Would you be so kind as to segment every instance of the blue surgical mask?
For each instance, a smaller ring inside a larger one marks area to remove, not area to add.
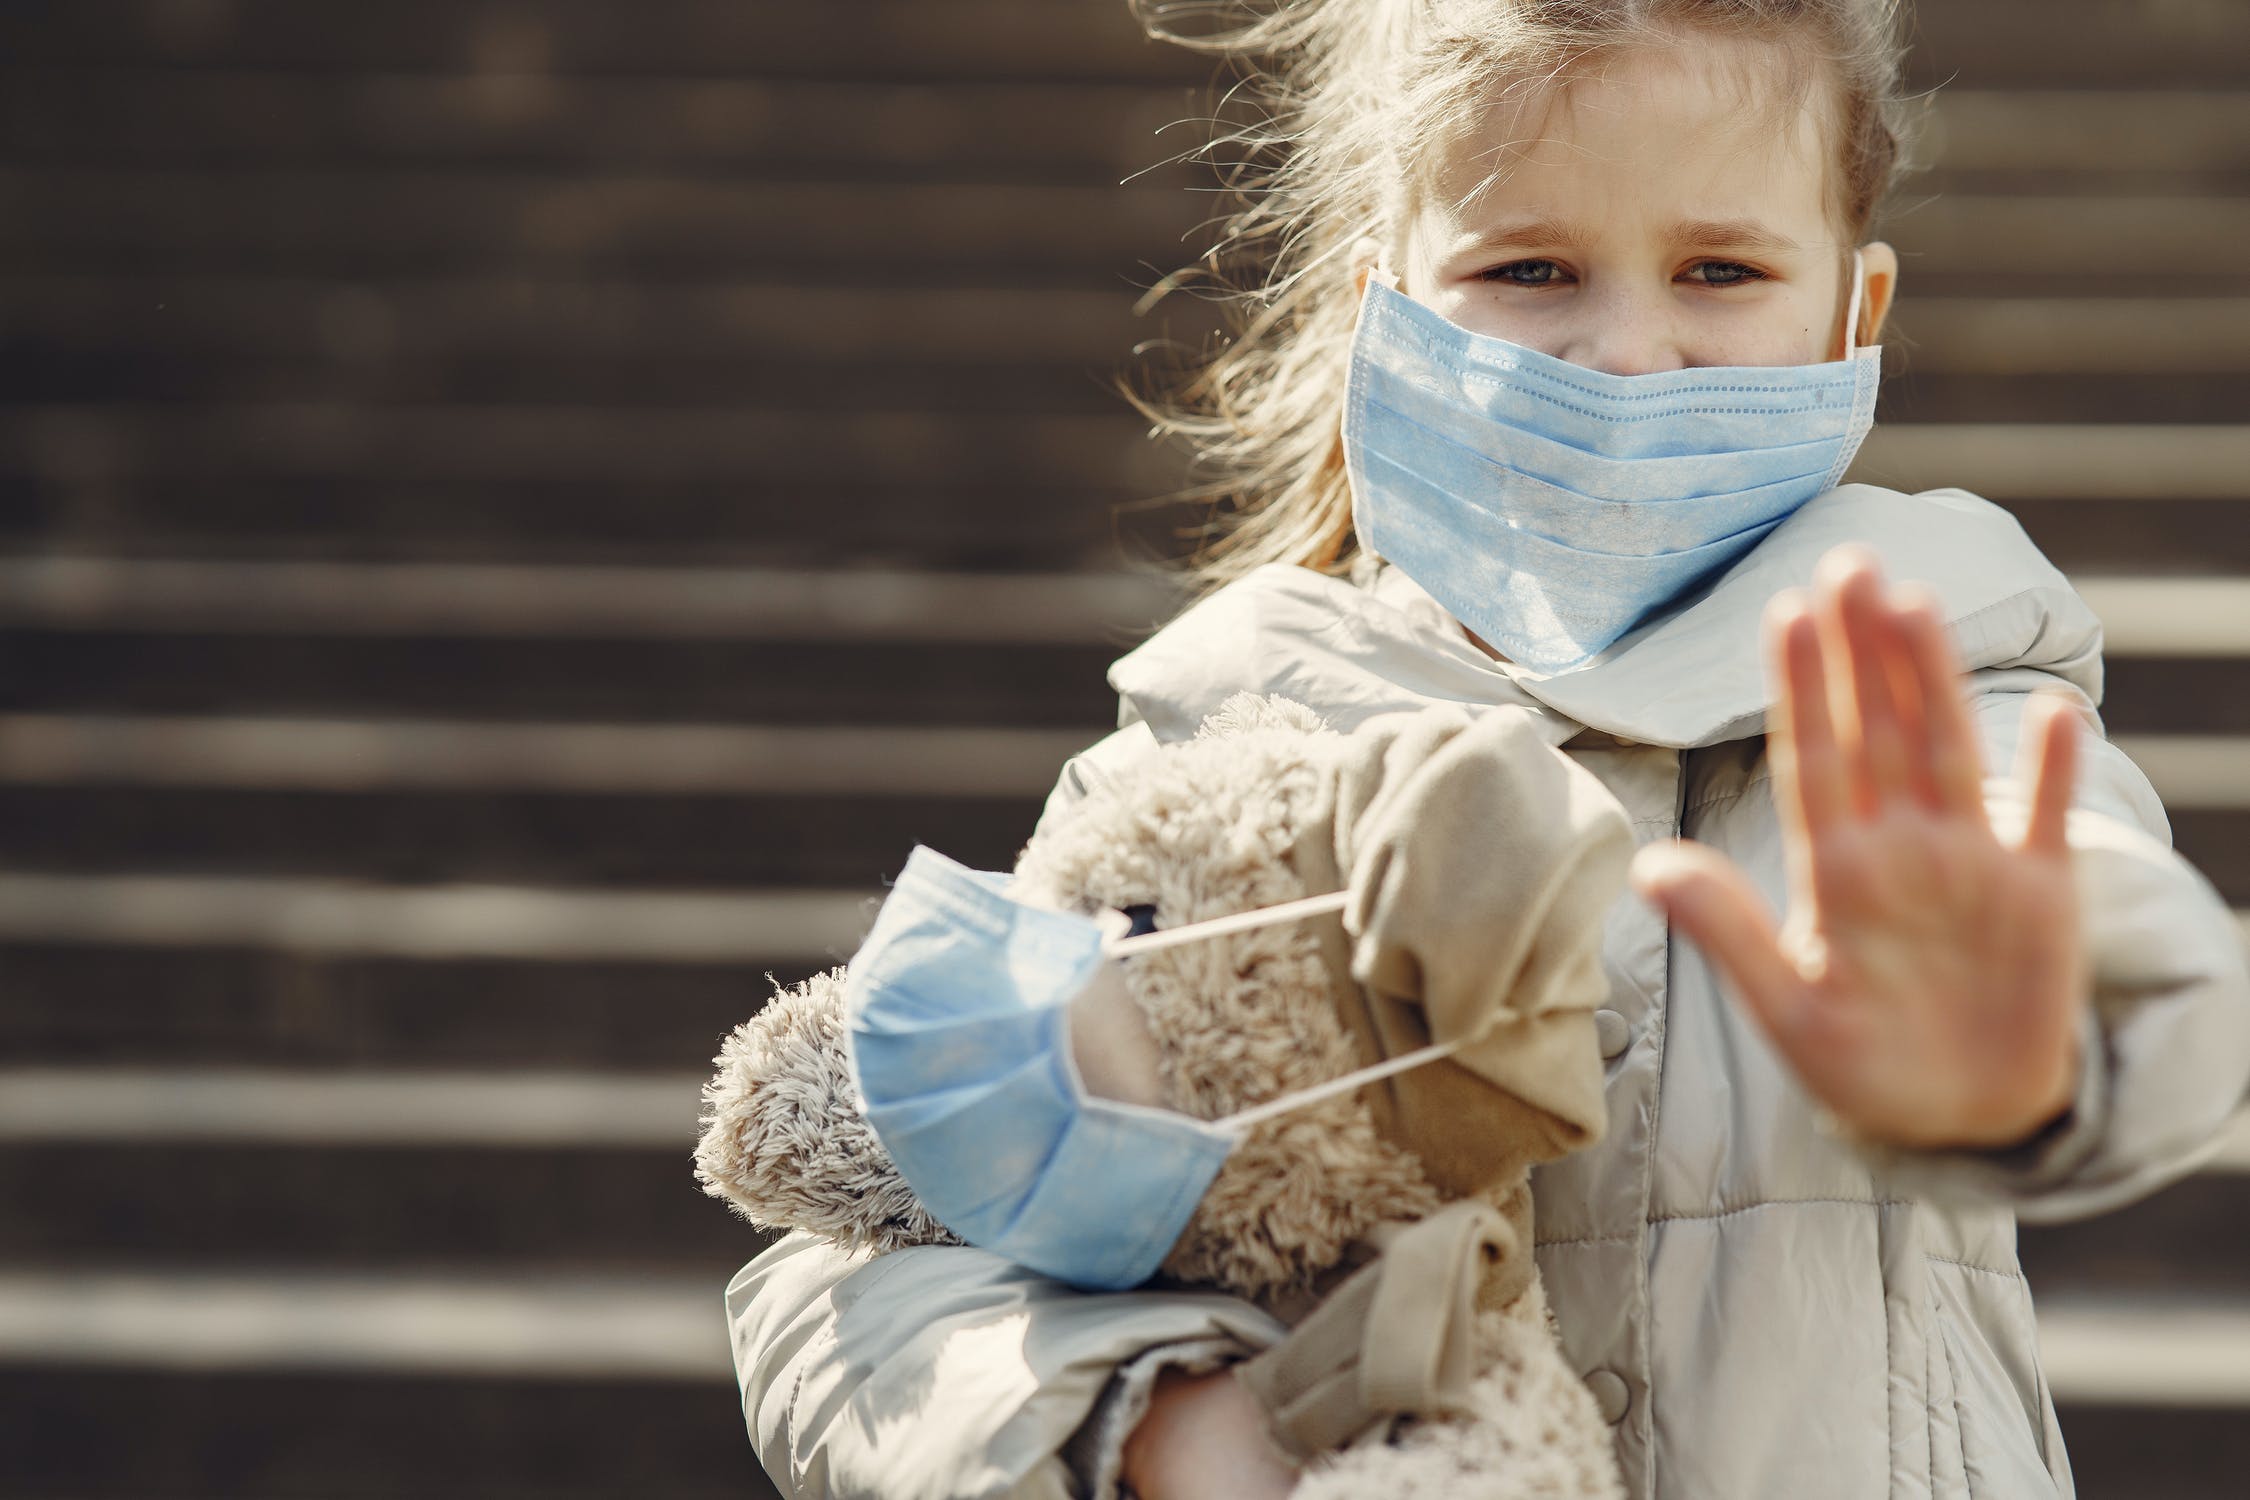
[[[1120,1290],[1154,1274],[1232,1150],[1257,1123],[1446,1055],[1469,1039],[1424,1048],[1215,1121],[1089,1093],[1071,1051],[1071,1006],[1096,988],[1104,967],[1152,949],[1342,910],[1343,892],[1133,937],[1113,937],[1091,918],[1018,902],[1006,893],[1008,876],[972,870],[918,845],[885,900],[870,934],[848,966],[845,984],[850,1062],[866,1117],[901,1173],[933,1215],[965,1240],[1048,1275],[1082,1286]]]
[[[1852,349],[1866,273],[1855,251],[1844,360],[1809,365],[1713,367],[1624,376],[1586,369],[1496,337],[1469,332],[1372,275],[1365,288],[1352,350],[1343,436],[1359,542],[1403,570],[1454,617],[1512,660],[1547,674],[1582,666],[1644,619],[1719,575],[1804,502],[1837,485],[1872,425],[1880,370],[1880,347]]]

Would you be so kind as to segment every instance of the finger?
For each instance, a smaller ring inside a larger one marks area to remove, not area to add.
[[[1643,847],[1631,866],[1631,882],[1707,955],[1723,981],[1813,1097],[1853,1118],[1861,1112],[1868,1016],[1862,1007],[1840,1003],[1818,983],[1819,976],[1802,973],[1774,927],[1765,902],[1740,869],[1706,846],[1683,840]],[[1805,960],[1823,968],[1828,960],[1812,944],[1803,944]]]
[[[1630,867],[1630,879],[1636,891],[1663,911],[1669,921],[1697,945],[1769,1030],[1794,1029],[1793,1016],[1805,996],[1804,981],[1780,949],[1776,928],[1763,898],[1737,866],[1708,846],[1674,839],[1649,845],[1638,851]]]
[[[1960,816],[1983,816],[1983,752],[1961,679],[1963,674],[1945,628],[1939,599],[1926,585],[1909,582],[1892,591],[1894,609],[1920,691],[1925,758],[1935,808]]]
[[[1872,554],[1865,548],[1848,546],[1832,549],[1816,568],[1816,614],[1831,665],[1829,676],[1842,697],[1835,710],[1854,810],[1865,818],[1909,791],[1905,736],[1888,669],[1879,572]]]
[[[2079,740],[2083,727],[2077,705],[2065,694],[2042,692],[2026,707],[2024,736],[2018,759],[2029,763],[2027,776],[2019,772],[2019,779],[2029,787],[2031,810],[2022,846],[2026,851],[2058,856],[2067,855],[2067,813],[2074,797]]]
[[[1801,588],[1779,592],[1767,607],[1766,628],[1771,674],[1778,685],[1767,754],[1773,760],[1777,807],[1784,819],[1796,826],[1797,844],[1807,848],[1850,812],[1849,791],[1829,709],[1829,686],[1809,599]]]

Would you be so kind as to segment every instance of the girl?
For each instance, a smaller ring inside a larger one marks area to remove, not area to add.
[[[1112,669],[1127,726],[1066,766],[1052,811],[1245,688],[1307,700],[1337,727],[1434,701],[1533,705],[1627,808],[1644,848],[1605,932],[1609,1130],[1599,1146],[1535,1174],[1537,1256],[1568,1352],[1598,1398],[1635,1497],[2068,1496],[2072,1484],[2014,1251],[2014,1223],[2111,1209],[2189,1171],[2250,1078],[2250,982],[2229,913],[2175,854],[2147,780],[2098,735],[2099,623],[2005,513],[1968,494],[1835,486],[1872,413],[1875,342],[1898,281],[1896,255],[1867,234],[1896,162],[1897,21],[1886,0],[1305,0],[1196,43],[1261,59],[1285,161],[1236,223],[1275,263],[1260,303],[1166,421],[1199,445],[1238,520],[1205,569],[1217,589]],[[795,1495],[1283,1495],[1292,1480],[1230,1365],[1283,1331],[1259,1309],[1205,1293],[1075,1293],[969,1248],[907,1250],[869,1263],[793,1235],[745,1268],[728,1296],[746,1414],[765,1467]]]

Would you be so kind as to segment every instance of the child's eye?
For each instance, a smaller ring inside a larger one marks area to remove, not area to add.
[[[1561,268],[1551,260],[1536,259],[1515,262],[1489,268],[1479,273],[1480,280],[1527,287],[1535,287],[1553,284],[1564,278]]]
[[[1731,286],[1758,280],[1768,279],[1766,273],[1739,263],[1719,261],[1704,261],[1696,264],[1686,273],[1689,279],[1715,286]]]

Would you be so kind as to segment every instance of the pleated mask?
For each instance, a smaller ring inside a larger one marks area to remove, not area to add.
[[[1094,1093],[1087,1088],[1071,1048],[1072,1007],[1104,978],[1103,967],[1153,949],[1341,911],[1348,893],[1340,892],[1135,936],[1114,936],[1090,917],[1021,903],[1006,894],[1008,875],[967,868],[924,846],[915,847],[846,973],[847,1047],[865,1115],[902,1175],[934,1216],[965,1240],[1047,1275],[1085,1287],[1121,1290],[1154,1274],[1230,1153],[1256,1124],[1455,1052],[1468,1038],[1426,1047],[1213,1121]],[[1113,983],[1116,1003],[1132,1003]]]
[[[1343,437],[1359,543],[1401,569],[1459,621],[1514,661],[1550,675],[1582,666],[1645,619],[1719,575],[1797,508],[1839,482],[1872,425],[1880,372],[1880,347],[1853,348],[1865,280],[1864,265],[1855,251],[1844,359],[1807,365],[1706,367],[1628,376],[1587,369],[1494,336],[1472,333],[1401,293],[1385,274],[1367,278],[1351,353]]]

